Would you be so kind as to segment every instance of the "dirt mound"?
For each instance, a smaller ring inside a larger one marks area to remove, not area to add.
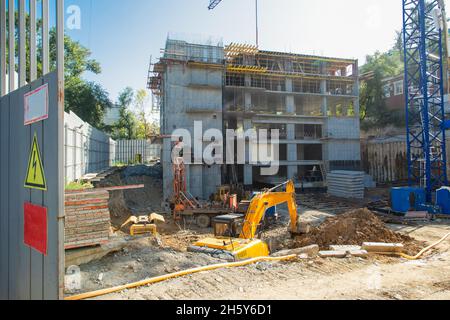
[[[110,209],[112,225],[116,228],[120,227],[131,215],[147,215],[154,212],[160,212],[163,195],[162,197],[162,171],[159,165],[150,166],[144,165],[130,166],[117,170],[99,183],[98,187],[102,187],[121,186],[143,184],[144,188],[139,189],[112,191],[110,194],[109,210]]]
[[[328,250],[330,245],[361,245],[365,242],[402,243],[405,245],[406,251],[415,253],[421,244],[408,236],[397,233],[389,229],[377,216],[367,209],[358,209],[344,214],[326,219],[320,226],[315,228],[306,236],[297,239],[295,246],[304,246],[314,244],[318,244],[323,250]]]

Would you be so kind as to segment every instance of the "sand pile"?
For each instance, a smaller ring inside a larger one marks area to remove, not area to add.
[[[319,227],[313,229],[308,235],[298,238],[295,245],[296,247],[317,244],[323,249],[328,250],[330,245],[361,245],[365,242],[404,243],[407,252],[415,252],[422,245],[410,237],[400,234],[389,229],[377,216],[367,209],[358,209],[344,214],[326,219]]]

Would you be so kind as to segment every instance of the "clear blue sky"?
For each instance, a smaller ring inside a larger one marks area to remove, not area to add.
[[[114,99],[119,91],[128,85],[136,89],[145,88],[150,54],[158,58],[164,45],[168,32],[179,32],[197,35],[210,35],[223,38],[225,44],[232,42],[255,43],[255,19],[254,0],[224,0],[213,12],[206,9],[210,0],[131,0],[123,1],[101,0],[66,0],[66,5],[77,4],[81,9],[81,30],[67,30],[68,34],[92,50],[93,57],[100,62],[103,70],[100,76],[86,75],[86,78],[98,81],[105,87]],[[259,0],[260,49],[333,56],[348,58],[358,58],[362,64],[366,54],[389,49],[394,44],[395,30],[401,30],[402,20],[401,0]]]

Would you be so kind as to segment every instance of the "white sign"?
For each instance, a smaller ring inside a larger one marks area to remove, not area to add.
[[[43,120],[48,119],[48,83],[24,95],[24,126],[29,125]]]

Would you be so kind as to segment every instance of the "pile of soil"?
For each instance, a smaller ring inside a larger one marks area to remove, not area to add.
[[[111,216],[111,222],[114,228],[118,228],[132,215],[139,216],[161,211],[161,205],[163,200],[162,189],[162,167],[159,165],[150,166],[146,165],[139,165],[137,166],[130,166],[117,170],[99,183],[98,187],[122,186],[131,185],[144,184],[145,188],[130,190],[122,190],[110,192],[109,208]]]
[[[365,242],[398,243],[404,244],[405,248],[408,253],[417,253],[418,249],[424,247],[421,243],[408,236],[400,234],[391,230],[373,213],[367,209],[358,209],[338,216],[328,218],[319,226],[312,229],[310,233],[305,236],[296,239],[295,246],[300,247],[314,244],[318,244],[322,250],[328,250],[330,245],[361,245]]]

